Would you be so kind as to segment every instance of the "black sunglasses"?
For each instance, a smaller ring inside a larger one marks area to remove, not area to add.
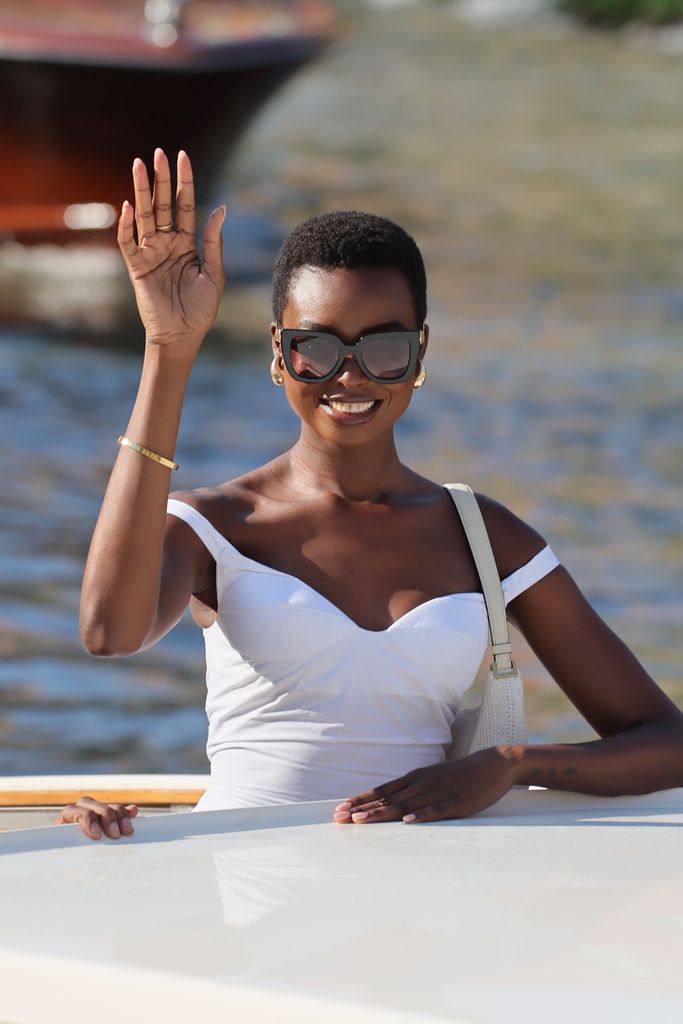
[[[322,382],[330,380],[338,373],[347,355],[353,355],[364,373],[369,379],[382,383],[398,383],[407,380],[414,371],[424,337],[424,330],[387,331],[362,336],[355,345],[346,345],[334,334],[320,331],[278,328],[277,334],[286,368],[293,378],[302,382]]]

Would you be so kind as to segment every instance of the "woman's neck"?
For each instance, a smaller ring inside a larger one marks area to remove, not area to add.
[[[297,443],[286,455],[292,484],[296,483],[296,490],[333,494],[349,502],[375,501],[400,485],[405,469],[399,461],[392,431],[371,445],[360,445],[356,448],[347,446],[332,446],[315,434],[310,435],[304,429]]]

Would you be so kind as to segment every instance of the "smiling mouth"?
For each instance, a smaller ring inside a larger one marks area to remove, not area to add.
[[[346,400],[321,398],[321,403],[339,412],[362,413],[366,412],[379,404],[381,400],[364,399],[366,400]]]
[[[320,403],[326,411],[328,415],[335,419],[347,422],[360,422],[370,418],[382,403],[382,399],[363,399],[345,400],[330,398],[321,398]]]

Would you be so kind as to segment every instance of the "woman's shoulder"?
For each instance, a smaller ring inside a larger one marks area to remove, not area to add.
[[[541,551],[545,548],[547,543],[543,536],[529,524],[500,502],[484,494],[476,493],[476,498],[483,517],[501,579],[505,579],[529,562]]]
[[[233,539],[253,515],[258,505],[265,483],[269,477],[269,466],[264,466],[248,472],[238,477],[230,479],[218,485],[174,492],[169,495],[170,499],[189,505],[202,515],[214,528],[229,539]]]
[[[190,490],[173,492],[169,496],[169,500],[180,502],[194,509],[220,533],[229,537],[235,526],[246,519],[254,504],[248,488],[238,480],[231,480],[217,486],[197,488]]]
[[[226,514],[235,513],[237,509],[248,505],[248,490],[239,484],[239,480],[231,480],[217,486],[197,488],[190,490],[172,492],[169,496],[170,501],[179,501],[192,507],[210,521],[223,518]]]

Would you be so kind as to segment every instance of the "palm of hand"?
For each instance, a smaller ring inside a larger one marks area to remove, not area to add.
[[[134,287],[138,308],[149,337],[160,343],[166,339],[187,334],[203,336],[213,324],[219,303],[222,282],[216,282],[201,266],[195,245],[186,236],[177,234],[166,236],[157,234],[155,238],[145,242],[131,262],[129,274]]]
[[[172,225],[171,183],[167,159],[160,149],[155,152],[155,194],[151,196],[146,170],[142,161],[136,160],[133,169],[136,202],[134,212],[130,204],[124,203],[119,224],[118,239],[135,292],[137,305],[150,343],[161,345],[191,341],[198,344],[214,322],[224,282],[221,246],[221,228],[225,211],[224,207],[213,212],[205,230],[202,263],[195,244],[195,222],[194,191],[190,161],[183,151],[178,156],[178,185],[176,197],[176,224]],[[134,220],[137,227],[137,245],[133,233]]]

